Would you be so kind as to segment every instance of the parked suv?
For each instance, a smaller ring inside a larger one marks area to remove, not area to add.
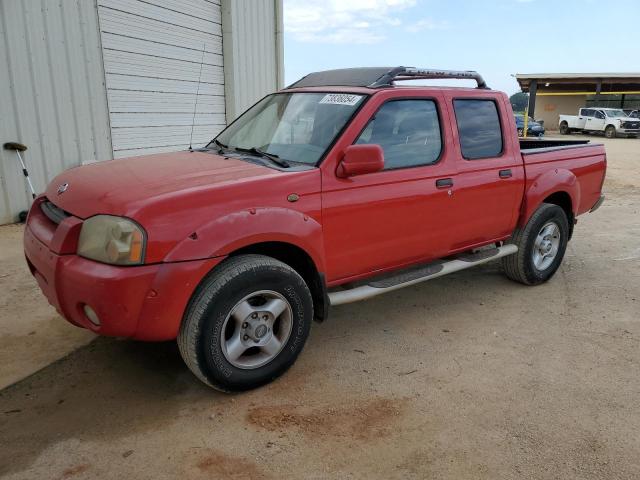
[[[534,119],[529,116],[527,124],[527,136],[540,137],[544,135],[545,131],[544,127],[541,123],[534,121]],[[520,114],[516,114],[515,117],[517,130],[519,138],[524,136],[525,121],[524,123],[524,115]]]

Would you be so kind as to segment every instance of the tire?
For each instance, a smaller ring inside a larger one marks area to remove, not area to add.
[[[543,203],[533,214],[527,224],[522,228],[517,228],[508,242],[518,246],[518,253],[502,258],[502,262],[505,273],[508,278],[526,285],[536,285],[546,282],[555,274],[561,263],[565,253],[568,241],[569,227],[567,216],[562,208],[551,204]],[[551,235],[548,241],[540,242],[540,236],[551,225],[555,226],[557,234]],[[549,247],[550,242],[550,248],[549,255],[541,259],[541,251]]]
[[[563,121],[564,122],[561,122],[559,129],[559,133],[563,135],[568,135],[570,132],[570,130],[567,122]]]
[[[295,362],[307,339],[313,317],[313,305],[311,293],[305,282],[297,272],[284,263],[267,256],[250,254],[227,259],[201,282],[188,305],[178,336],[178,344],[180,352],[189,369],[202,381],[213,388],[227,392],[247,390],[261,386],[279,377]]]
[[[608,138],[616,138],[616,130],[614,126],[610,125],[606,127],[605,132],[605,137]]]

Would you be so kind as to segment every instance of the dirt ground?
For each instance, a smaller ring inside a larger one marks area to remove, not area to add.
[[[23,253],[22,242],[23,227],[19,225],[0,226],[0,389],[22,379],[57,360],[92,340],[95,336],[87,331],[76,328],[63,321],[48,303],[29,272]]]
[[[532,289],[507,281],[497,264],[490,264],[360,303],[334,308],[328,322],[315,324],[304,352],[289,373],[269,386],[240,395],[221,395],[200,384],[182,363],[175,345],[99,339],[0,393],[0,477],[7,479],[172,478],[195,479],[347,478],[458,479],[639,479],[640,473],[640,139],[600,139],[608,148],[607,201],[597,213],[581,217],[562,268],[550,283]],[[3,296],[1,315],[13,315],[17,307]],[[28,315],[31,303],[25,304],[21,315]]]

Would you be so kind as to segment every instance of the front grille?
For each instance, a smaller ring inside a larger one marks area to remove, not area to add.
[[[640,121],[626,121],[622,123],[622,127],[626,129],[636,129],[640,128]]]
[[[70,216],[69,214],[55,205],[46,199],[45,201],[40,204],[40,208],[47,218],[56,224],[60,224],[64,219]]]

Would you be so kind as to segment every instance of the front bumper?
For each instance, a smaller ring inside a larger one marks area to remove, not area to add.
[[[24,247],[26,259],[32,273],[50,304],[70,323],[90,330],[100,335],[126,337],[144,340],[168,340],[176,338],[183,315],[189,300],[200,280],[224,258],[220,258],[127,267],[107,265],[80,257],[74,254],[56,254],[35,235],[28,223],[24,235]],[[100,322],[97,326],[89,320],[84,311],[85,304],[96,312]]]

